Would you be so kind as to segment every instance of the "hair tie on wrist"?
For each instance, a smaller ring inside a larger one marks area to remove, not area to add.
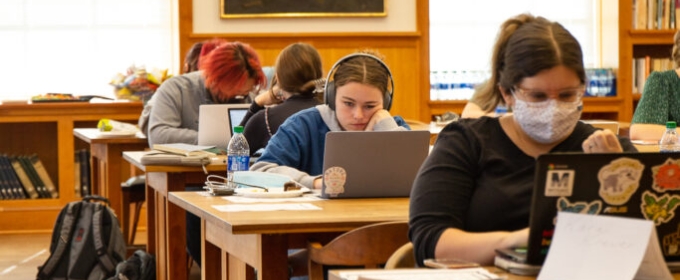
[[[325,80],[324,78],[318,78],[320,79],[316,79],[313,81],[315,85],[314,93],[322,93],[324,92]]]

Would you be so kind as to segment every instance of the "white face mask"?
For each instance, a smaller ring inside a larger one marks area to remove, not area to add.
[[[513,107],[513,115],[515,120],[526,134],[536,141],[543,144],[549,144],[565,138],[572,132],[577,123],[580,118],[582,109],[582,101],[570,102],[557,101],[556,99],[550,99],[546,101],[533,103],[528,102],[515,98],[515,104]]]

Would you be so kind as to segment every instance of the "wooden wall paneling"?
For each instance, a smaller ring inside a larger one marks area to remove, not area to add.
[[[230,41],[240,41],[249,44],[257,50],[263,65],[273,65],[280,50],[291,43],[300,42],[306,42],[316,47],[319,51],[322,58],[325,74],[339,58],[355,51],[365,49],[375,49],[383,55],[395,79],[395,98],[391,113],[400,115],[405,118],[426,121],[430,121],[429,93],[429,1],[417,1],[417,30],[413,32],[375,32],[359,33],[345,32],[323,33],[281,33],[227,34],[218,33],[210,34],[193,34],[192,0],[179,0],[179,34],[181,61],[187,50],[196,42],[214,38],[223,38]]]

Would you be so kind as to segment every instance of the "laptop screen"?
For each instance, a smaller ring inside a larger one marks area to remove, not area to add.
[[[233,134],[234,127],[239,126],[244,118],[249,109],[245,108],[229,108],[228,112],[229,116],[230,130]]]

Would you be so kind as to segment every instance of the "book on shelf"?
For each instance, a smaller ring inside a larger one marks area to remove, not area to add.
[[[8,178],[5,174],[5,167],[1,160],[0,161],[0,197],[5,200],[8,200],[17,198],[9,182]]]
[[[153,150],[165,152],[174,154],[188,156],[215,156],[222,152],[214,146],[204,146],[196,145],[181,143],[170,143],[166,144],[153,144]]]
[[[17,158],[21,164],[26,173],[29,177],[39,195],[40,198],[51,198],[51,194],[47,190],[44,184],[37,174],[37,173],[27,156],[23,155],[17,156]]]
[[[647,1],[649,0],[635,0],[633,16],[634,17],[633,24],[634,24],[633,28],[636,29],[647,29]]]
[[[58,198],[59,194],[57,189],[39,157],[35,154],[28,157],[36,172],[40,179],[43,183],[46,189],[49,193],[51,198]]]
[[[28,196],[28,198],[35,199],[40,197],[39,193],[36,191],[35,187],[28,176],[18,160],[14,157],[8,157],[8,159],[11,163],[13,169],[15,173],[22,185]]]
[[[90,151],[87,149],[82,149],[79,151],[80,167],[80,171],[81,193],[82,198],[91,194],[91,175],[90,168],[91,164],[90,163]]]
[[[28,197],[26,192],[23,186],[19,180],[15,172],[7,155],[0,155],[0,163],[2,166],[2,170],[9,186],[13,191],[15,198],[20,199],[25,199]]]
[[[80,171],[81,165],[79,157],[81,151],[77,150],[74,153],[74,193],[75,197],[81,197],[81,169]]]

